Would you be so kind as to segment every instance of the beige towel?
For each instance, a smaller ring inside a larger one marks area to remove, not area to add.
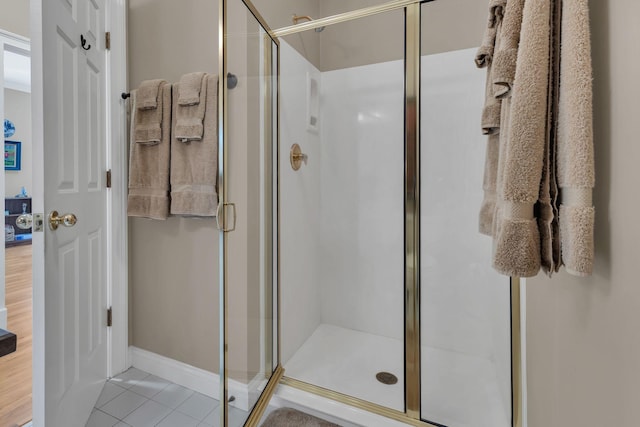
[[[172,129],[176,139],[183,142],[192,141],[198,141],[202,139],[204,130],[203,123],[205,114],[207,87],[207,82],[206,73],[197,72],[188,74],[183,76],[180,81],[177,97],[177,107],[174,112],[176,119],[176,124]]]
[[[497,179],[500,145],[499,147],[500,134],[493,134],[488,137],[486,150],[485,165],[483,181],[483,187],[484,195],[480,210],[479,221],[479,229],[480,233],[493,237],[493,231],[494,217],[496,209],[496,195]]]
[[[549,47],[551,0],[532,0],[525,2],[514,84],[509,115],[509,125],[508,134],[501,141],[505,146],[503,151],[505,156],[499,160],[503,165],[501,181],[498,190],[499,217],[496,232],[493,264],[495,269],[501,273],[512,276],[529,277],[536,275],[540,268],[540,236],[534,214],[534,205],[538,199],[543,164],[546,133],[549,61]]]
[[[133,104],[136,111],[134,121],[134,129],[133,133],[135,142],[141,144],[152,145],[160,143],[163,138],[162,131],[162,120],[164,107],[163,102],[163,97],[158,95],[163,89],[167,83],[165,80],[151,80],[143,82],[137,92],[137,99]],[[145,94],[143,99],[141,93]]]
[[[173,135],[171,145],[171,213],[178,215],[201,216],[209,217],[215,216],[217,207],[217,140],[217,97],[218,77],[210,74],[207,78],[204,124],[203,136],[201,141],[181,142]],[[180,107],[177,102],[173,105],[174,114],[173,119],[175,125],[177,112]],[[180,84],[174,84],[174,94],[176,97],[180,90]]]
[[[558,271],[561,265],[559,228],[557,203],[556,156],[556,150],[559,88],[560,54],[560,34],[561,0],[553,0],[551,23],[552,22],[550,42],[550,57],[548,89],[547,128],[547,137],[545,142],[543,167],[539,198],[535,208],[540,235],[541,255],[541,268],[549,276]]]
[[[194,72],[182,76],[180,80],[180,92],[178,98],[178,104],[182,106],[186,106],[198,104],[203,100],[202,95],[203,86],[205,79],[206,73],[202,72]]]
[[[162,79],[151,80],[143,81],[137,91],[138,98],[136,102],[136,106],[139,110],[154,109],[158,108],[158,103],[163,98],[159,97],[160,91],[160,87],[167,83]]]
[[[504,15],[504,11],[507,1],[508,0],[489,0],[489,26],[496,26],[502,19]]]
[[[495,53],[493,66],[492,79],[494,95],[498,98],[506,97],[512,90],[515,76],[518,46],[520,39],[521,25],[523,17],[524,0],[508,0],[506,6],[500,34],[500,45]]]
[[[561,196],[560,219],[560,230],[562,258],[568,272],[581,277],[592,274],[594,255],[594,208],[592,202],[592,189],[595,185],[592,103],[592,75],[588,0],[563,0],[562,23],[562,42],[561,79],[559,109],[559,125],[557,146],[558,180]]]
[[[489,14],[487,26],[483,40],[475,58],[477,68],[487,68],[487,73],[485,93],[485,104],[482,115],[481,126],[483,134],[488,135],[485,162],[483,185],[484,194],[479,216],[479,230],[482,234],[493,235],[492,231],[496,201],[496,185],[499,145],[500,118],[501,102],[493,96],[492,83],[492,69],[493,55],[496,47],[498,34],[502,25],[503,9],[506,3],[505,1],[499,2],[491,1],[489,7]]]
[[[128,216],[149,218],[162,220],[168,218],[169,206],[169,180],[170,146],[171,106],[171,85],[165,84],[162,88],[162,95],[160,100],[162,111],[162,140],[156,145],[147,145],[130,142],[129,183],[128,208]],[[135,108],[131,108],[132,119],[131,117],[132,126],[135,127],[135,117],[142,112]],[[132,91],[132,106],[136,103],[137,91]]]

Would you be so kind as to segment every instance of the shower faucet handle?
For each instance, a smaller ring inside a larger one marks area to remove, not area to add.
[[[305,165],[308,163],[308,157],[306,153],[302,153],[300,146],[296,143],[292,145],[290,153],[290,162],[293,170],[296,171],[300,169],[303,161]]]

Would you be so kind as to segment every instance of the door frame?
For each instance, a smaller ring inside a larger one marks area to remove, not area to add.
[[[113,308],[113,326],[107,330],[107,379],[127,369],[130,365],[128,354],[128,287],[127,228],[126,203],[127,199],[127,105],[119,94],[127,89],[127,61],[126,39],[127,0],[112,0],[105,3],[105,30],[111,34],[111,48],[106,53],[106,113],[107,151],[105,155],[105,173],[109,168],[112,172],[112,187],[107,193],[107,265],[106,274],[107,299],[105,308]],[[33,213],[44,213],[44,169],[43,143],[44,139],[43,60],[42,29],[42,5],[45,0],[30,0],[30,21],[32,109],[33,171],[34,187],[32,197]],[[44,263],[44,233],[34,233],[32,242],[33,254],[33,426],[45,426],[45,286]],[[1,279],[4,287],[4,274]]]
[[[5,119],[4,102],[4,89],[11,88],[6,86],[4,75],[4,51],[10,51],[31,57],[31,51],[29,39],[20,35],[9,32],[0,28],[0,117]],[[2,278],[0,282],[0,328],[6,329],[8,315],[5,298],[5,267],[4,263],[5,255],[5,248],[3,244],[0,248],[0,260],[4,261],[0,264],[0,275]],[[5,199],[5,173],[0,174],[0,198]]]

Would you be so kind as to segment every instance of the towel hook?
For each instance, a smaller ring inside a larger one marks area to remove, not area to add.
[[[81,34],[81,47],[86,51],[90,50],[91,47],[92,46],[87,43],[87,39]]]

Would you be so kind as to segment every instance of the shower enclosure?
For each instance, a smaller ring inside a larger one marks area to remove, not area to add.
[[[352,2],[320,2],[313,20],[276,30],[268,2],[241,0],[220,1],[220,75],[235,74],[240,84],[231,92],[221,78],[219,105],[220,141],[219,155],[221,324],[221,425],[257,425],[277,383],[343,402],[414,426],[515,427],[520,425],[519,280],[496,275],[490,268],[491,242],[477,232],[477,210],[481,202],[484,141],[479,129],[486,75],[474,67],[475,44],[450,42],[462,28],[453,24],[458,12],[450,3],[413,0],[369,1],[364,9],[348,10]],[[311,42],[319,44],[321,54],[312,59]],[[471,18],[485,23],[486,13]],[[468,37],[480,42],[481,32]]]

